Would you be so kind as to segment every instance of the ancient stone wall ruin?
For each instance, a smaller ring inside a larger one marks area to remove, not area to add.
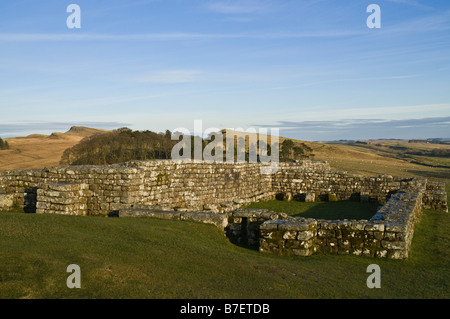
[[[430,182],[425,179],[409,179],[389,176],[369,177],[330,170],[328,162],[316,161],[304,161],[293,163],[280,163],[277,172],[273,174],[262,174],[261,169],[269,164],[229,163],[177,163],[170,161],[156,160],[152,161],[135,161],[109,166],[82,166],[51,168],[39,170],[17,170],[0,173],[0,210],[9,210],[15,207],[22,208],[28,213],[50,213],[76,215],[140,216],[206,222],[223,229],[231,241],[271,253],[308,256],[316,252],[363,255],[376,257],[407,258],[413,234],[415,221],[419,219],[422,208],[448,211],[445,187],[444,183]],[[276,198],[306,201],[329,200],[341,200],[376,201],[383,205],[370,221],[330,221],[289,217],[284,213],[238,209],[249,203]]]
[[[309,256],[318,251],[323,253],[363,255],[370,257],[401,259],[407,258],[409,253],[414,231],[414,225],[420,218],[422,210],[422,190],[418,189],[417,192],[399,192],[393,195],[378,211],[376,215],[369,220],[328,220],[300,218],[290,218],[264,221],[260,226],[260,245],[259,250],[263,252],[269,252],[281,255],[290,255]]]

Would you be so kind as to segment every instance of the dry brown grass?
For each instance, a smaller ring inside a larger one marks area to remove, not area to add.
[[[304,143],[313,149],[314,159],[328,161],[333,169],[369,176],[376,176],[384,174],[409,177],[424,177],[445,182],[450,182],[450,170],[442,168],[429,167],[411,163],[405,160],[376,154],[370,150],[356,150],[344,145],[330,145],[321,143],[292,140],[296,143]],[[11,138],[6,139],[10,145],[11,149],[0,152],[0,171],[16,169],[39,169],[47,167],[58,166],[64,150],[77,144],[84,137],[104,131],[96,129],[80,127],[75,127],[65,133],[54,133],[49,136],[36,134],[25,137]],[[281,136],[278,142],[282,143],[286,139]],[[237,133],[239,137],[246,133]],[[419,145],[423,147],[431,147],[428,145]]]
[[[59,166],[59,162],[63,153],[66,149],[75,145],[85,137],[97,133],[105,131],[88,128],[76,127],[65,133],[54,133],[50,135],[33,134],[26,137],[9,138],[5,139],[8,143],[11,149],[0,151],[0,171],[19,169],[41,169],[46,167]]]
[[[363,151],[352,150],[343,145],[330,145],[319,143],[309,143],[305,143],[312,148],[315,155],[315,159],[320,160],[327,160],[333,169],[346,171],[350,173],[366,175],[367,176],[376,176],[385,174],[394,176],[417,177],[425,177],[434,180],[445,182],[450,182],[450,171],[445,168],[430,167],[422,165],[410,163],[409,161],[398,158],[394,158],[375,154],[368,151]]]
[[[354,174],[359,174],[369,176],[390,175],[394,176],[415,177],[424,177],[429,179],[450,183],[450,171],[445,168],[430,167],[411,163],[407,160],[385,156],[378,154],[373,149],[356,149],[345,145],[335,144],[331,145],[323,143],[302,141],[293,139],[294,143],[303,143],[312,148],[315,160],[324,160],[328,161],[333,169],[340,171],[345,171]],[[447,148],[449,147],[437,144],[418,143],[408,145],[417,148],[421,148],[425,149],[430,148]],[[402,141],[377,141],[390,145],[406,143]],[[247,133],[232,132],[240,137]],[[282,143],[286,138],[280,137],[278,142]],[[261,135],[262,140],[268,136]],[[270,135],[268,140],[270,144]]]

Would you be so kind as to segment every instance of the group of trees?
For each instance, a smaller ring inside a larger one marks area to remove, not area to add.
[[[450,157],[450,149],[444,149],[436,148],[431,150],[431,156],[440,157]]]
[[[103,165],[124,162],[130,160],[169,159],[171,154],[171,150],[175,142],[170,139],[171,132],[167,131],[164,133],[157,133],[150,131],[133,131],[127,128],[122,128],[112,132],[96,134],[85,138],[79,143],[71,148],[67,149],[63,154],[61,161],[61,165]]]
[[[398,147],[397,150],[403,151],[403,154],[408,155],[426,156],[437,157],[450,157],[450,149],[442,148],[436,148],[429,150],[419,150],[411,149],[404,147]]]
[[[250,162],[254,160],[260,163],[260,156],[266,155],[267,156],[272,156],[272,149],[275,145],[271,145],[270,141],[267,142],[263,140],[254,140],[251,142],[249,138],[239,137],[234,136],[233,155],[234,161],[239,161],[243,159],[246,162]],[[276,143],[276,147],[280,147],[280,161],[288,162],[294,160],[305,159],[313,157],[312,149],[304,143],[295,142],[289,139],[285,139],[281,144]],[[202,150],[204,150],[207,145],[214,142],[214,138],[203,139],[198,136],[191,137],[191,157],[194,157],[194,139],[197,143],[202,145]],[[223,152],[221,158],[226,162],[228,155],[226,137],[223,141],[223,147],[217,147],[215,151]],[[216,152],[212,151],[211,155],[214,156]]]
[[[163,133],[157,133],[150,131],[133,131],[127,128],[122,128],[111,132],[97,134],[84,138],[81,142],[64,152],[61,161],[61,165],[104,165],[125,162],[131,160],[170,159],[173,148],[180,140],[171,140],[172,134],[168,129]],[[313,156],[311,148],[303,143],[295,143],[291,140],[286,139],[281,144],[280,157],[280,161],[288,161],[306,158]],[[240,146],[245,145],[240,154],[244,153],[246,163],[249,161],[252,154],[258,154],[261,148],[267,150],[267,155],[271,155],[271,149],[270,144],[266,144],[262,141],[258,141],[256,145],[253,143],[249,145],[248,139],[243,141],[241,136],[239,139]],[[194,158],[194,145],[202,145],[202,152],[208,144],[214,142],[214,139],[204,139],[198,136],[191,136],[191,157]],[[213,150],[223,153],[223,161],[227,159],[225,139],[223,148],[218,147]],[[238,140],[236,137],[234,148],[234,160],[243,159],[238,156]],[[255,160],[259,161],[259,154]]]
[[[4,141],[1,137],[0,139],[0,150],[4,150],[9,149],[9,145],[7,141]]]
[[[280,157],[280,161],[288,161],[313,157],[314,155],[311,148],[304,143],[295,143],[291,140],[289,139],[285,139],[281,144]]]

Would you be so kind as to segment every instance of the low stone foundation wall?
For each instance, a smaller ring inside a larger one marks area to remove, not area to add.
[[[204,212],[185,212],[146,208],[132,208],[110,212],[109,217],[144,217],[198,222],[214,225],[223,231],[232,243],[254,249],[267,253],[292,256],[309,256],[315,253],[338,254],[351,254],[360,256],[397,259],[404,259],[408,257],[416,223],[420,220],[422,209],[422,202],[423,190],[418,189],[414,192],[410,191],[400,191],[392,195],[385,205],[381,206],[373,217],[369,220],[327,220],[295,217],[291,217],[284,213],[278,213],[263,209],[241,209],[228,213],[219,214]]]
[[[447,194],[445,188],[445,184],[440,182],[428,181],[426,185],[426,190],[423,195],[423,206],[425,209],[429,209],[448,212]]]
[[[190,221],[211,224],[222,230],[233,243],[255,249],[262,252],[280,255],[309,256],[318,252],[330,254],[350,254],[381,258],[404,259],[408,256],[414,232],[414,226],[420,220],[423,204],[423,198],[426,193],[426,184],[424,180],[416,180],[414,189],[401,190],[392,194],[385,204],[378,209],[376,214],[369,220],[332,220],[292,217],[284,213],[277,213],[264,209],[239,209],[229,213],[193,212],[171,211],[169,207],[138,205],[132,208],[123,209],[110,212],[108,217],[143,217]],[[77,194],[82,197],[88,194],[87,186],[68,184],[49,185],[44,189],[38,191],[39,198],[48,198],[44,202],[49,208],[66,214],[71,212],[71,206],[79,209],[80,202],[68,200],[62,202],[58,199],[62,196],[69,199]]]
[[[313,219],[294,218],[290,218],[285,220],[274,220],[264,222],[260,227],[260,243],[259,252],[268,252],[280,255],[288,255],[309,256],[317,250],[315,239],[317,235],[317,221]]]
[[[274,253],[280,255],[290,255],[309,256],[316,252],[336,254],[351,254],[382,258],[403,259],[408,257],[414,230],[414,225],[420,218],[422,210],[422,202],[423,190],[419,189],[415,192],[407,191],[401,191],[393,195],[377,212],[370,220],[339,220],[333,221],[298,218],[287,218],[283,220],[269,220],[260,224],[260,251]]]
[[[387,198],[393,193],[399,190],[412,190],[416,188],[420,185],[427,184],[426,193],[427,193],[425,202],[428,207],[435,209],[447,211],[447,200],[444,183],[434,182],[429,182],[425,179],[415,178],[405,178],[386,175],[375,177],[369,177],[361,175],[349,174],[346,172],[330,170],[316,171],[318,170],[297,170],[292,167],[287,167],[278,171],[272,178],[272,190],[281,198],[289,198],[309,201],[326,200],[331,198],[334,200],[345,200],[349,199],[356,200],[375,201],[381,203],[385,203]]]
[[[226,230],[226,234],[232,243],[252,248],[258,248],[260,243],[260,225],[269,220],[273,220],[284,219],[288,217],[285,213],[277,213],[262,209],[240,209],[228,214],[228,218]]]
[[[292,255],[308,256],[319,251],[326,253],[350,254],[401,259],[407,257],[413,234],[415,222],[419,219],[422,208],[448,211],[447,196],[444,183],[430,182],[425,179],[387,176],[369,177],[330,170],[328,162],[314,161],[302,161],[294,163],[280,163],[277,172],[273,174],[262,174],[261,170],[271,165],[265,164],[235,163],[179,163],[168,160],[135,161],[107,166],[82,166],[51,168],[39,170],[19,170],[0,173],[0,210],[9,210],[18,207],[29,213],[46,213],[79,215],[142,216],[197,221],[213,224],[223,230],[233,243],[257,248],[263,252]],[[321,200],[344,200],[377,201],[385,204],[370,221],[333,221],[291,218],[284,214],[260,210],[238,210],[245,204],[278,198],[286,200],[314,201]]]
[[[224,213],[220,214],[203,212],[188,212],[170,211],[147,208],[134,208],[132,209],[127,209],[110,212],[108,215],[110,217],[140,217],[155,218],[173,220],[189,221],[202,223],[215,225],[215,226],[224,231],[228,224],[228,214]]]

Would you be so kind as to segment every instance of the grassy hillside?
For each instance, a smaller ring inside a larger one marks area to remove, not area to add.
[[[10,149],[0,151],[0,171],[19,169],[41,169],[45,167],[59,166],[60,159],[65,150],[79,143],[84,137],[101,132],[106,130],[101,130],[82,127],[74,127],[65,133],[54,133],[50,135],[33,134],[26,137],[18,137],[5,139],[9,145]]]
[[[408,143],[402,140],[394,141],[375,141],[372,146],[376,144],[381,144],[386,146],[376,147],[367,147],[363,144],[333,143],[312,142],[290,139],[297,145],[304,144],[311,149],[313,156],[309,157],[315,160],[324,160],[328,161],[333,169],[356,174],[360,174],[368,176],[376,176],[385,174],[397,176],[414,177],[422,177],[445,182],[450,182],[450,167],[450,158],[433,157],[432,160],[445,167],[433,167],[425,164],[430,164],[430,163],[415,161],[402,155],[402,149],[395,149],[396,144],[402,144],[406,143],[414,150],[425,149],[430,150],[435,147],[450,150],[450,145],[422,143]],[[261,138],[266,139],[270,142],[272,138],[258,134]],[[283,143],[287,138],[283,137],[279,137],[279,144]],[[244,135],[244,133],[236,132],[232,132],[238,136]],[[380,150],[384,149],[389,149],[389,152],[384,152]],[[422,155],[422,161],[426,158]]]
[[[382,174],[411,177],[425,177],[434,180],[446,182],[450,182],[450,158],[446,157],[434,157],[430,158],[429,156],[405,154],[405,151],[416,152],[438,148],[450,150],[450,145],[419,143],[407,143],[407,141],[375,141],[367,144],[353,143],[335,143],[331,144],[319,143],[312,143],[312,147],[317,159],[328,160],[333,168],[340,170],[372,176]],[[434,163],[441,167],[433,167]]]
[[[83,217],[56,215],[42,215],[18,213],[0,213],[0,298],[295,298],[450,298],[450,274],[447,269],[450,262],[450,217],[445,213],[426,211],[421,221],[416,227],[410,258],[404,261],[377,259],[345,255],[316,255],[308,257],[280,257],[234,246],[215,226],[188,222],[152,219]],[[366,287],[367,265],[377,263],[381,268],[381,289],[370,289]],[[78,264],[81,269],[81,289],[67,289],[66,284],[68,264]]]
[[[305,258],[274,256],[232,245],[215,226],[186,222],[151,219],[84,217],[0,212],[0,298],[296,298],[450,298],[450,275],[448,268],[450,261],[450,218],[447,213],[425,211],[421,221],[416,225],[410,257],[404,261],[375,259],[357,256],[317,255]],[[411,163],[404,159],[392,157],[372,149],[355,146],[305,142],[312,149],[316,159],[328,160],[335,169],[368,175],[389,174],[403,176],[423,176],[450,182],[449,170]],[[78,143],[84,136],[61,133],[48,136],[31,136],[24,138],[7,139],[12,149],[0,152],[0,168],[38,168],[57,164],[65,148]],[[82,289],[67,289],[66,284],[68,264],[78,264],[81,268]],[[382,289],[368,289],[366,267],[374,262],[381,267]],[[313,212],[320,214],[328,213],[328,207],[307,207],[303,214]],[[341,212],[350,213],[353,208],[341,207]],[[300,213],[296,209],[292,214]]]
[[[424,177],[450,183],[450,158],[432,156],[404,154],[404,146],[414,151],[430,151],[436,148],[449,150],[450,145],[426,143],[408,143],[400,140],[396,141],[392,140],[374,141],[367,145],[363,144],[335,143],[331,144],[303,141],[291,139],[295,146],[301,147],[304,143],[311,151],[310,158],[318,160],[328,160],[333,169],[371,176],[385,174],[409,177]],[[59,166],[64,151],[79,144],[82,139],[106,131],[82,127],[74,127],[65,133],[54,133],[50,136],[34,134],[24,138],[12,138],[6,139],[11,149],[0,151],[0,171],[11,169],[36,169],[53,166]],[[280,137],[278,142],[282,143],[288,138]],[[233,132],[239,136],[244,134]],[[270,142],[270,136],[266,139]]]

